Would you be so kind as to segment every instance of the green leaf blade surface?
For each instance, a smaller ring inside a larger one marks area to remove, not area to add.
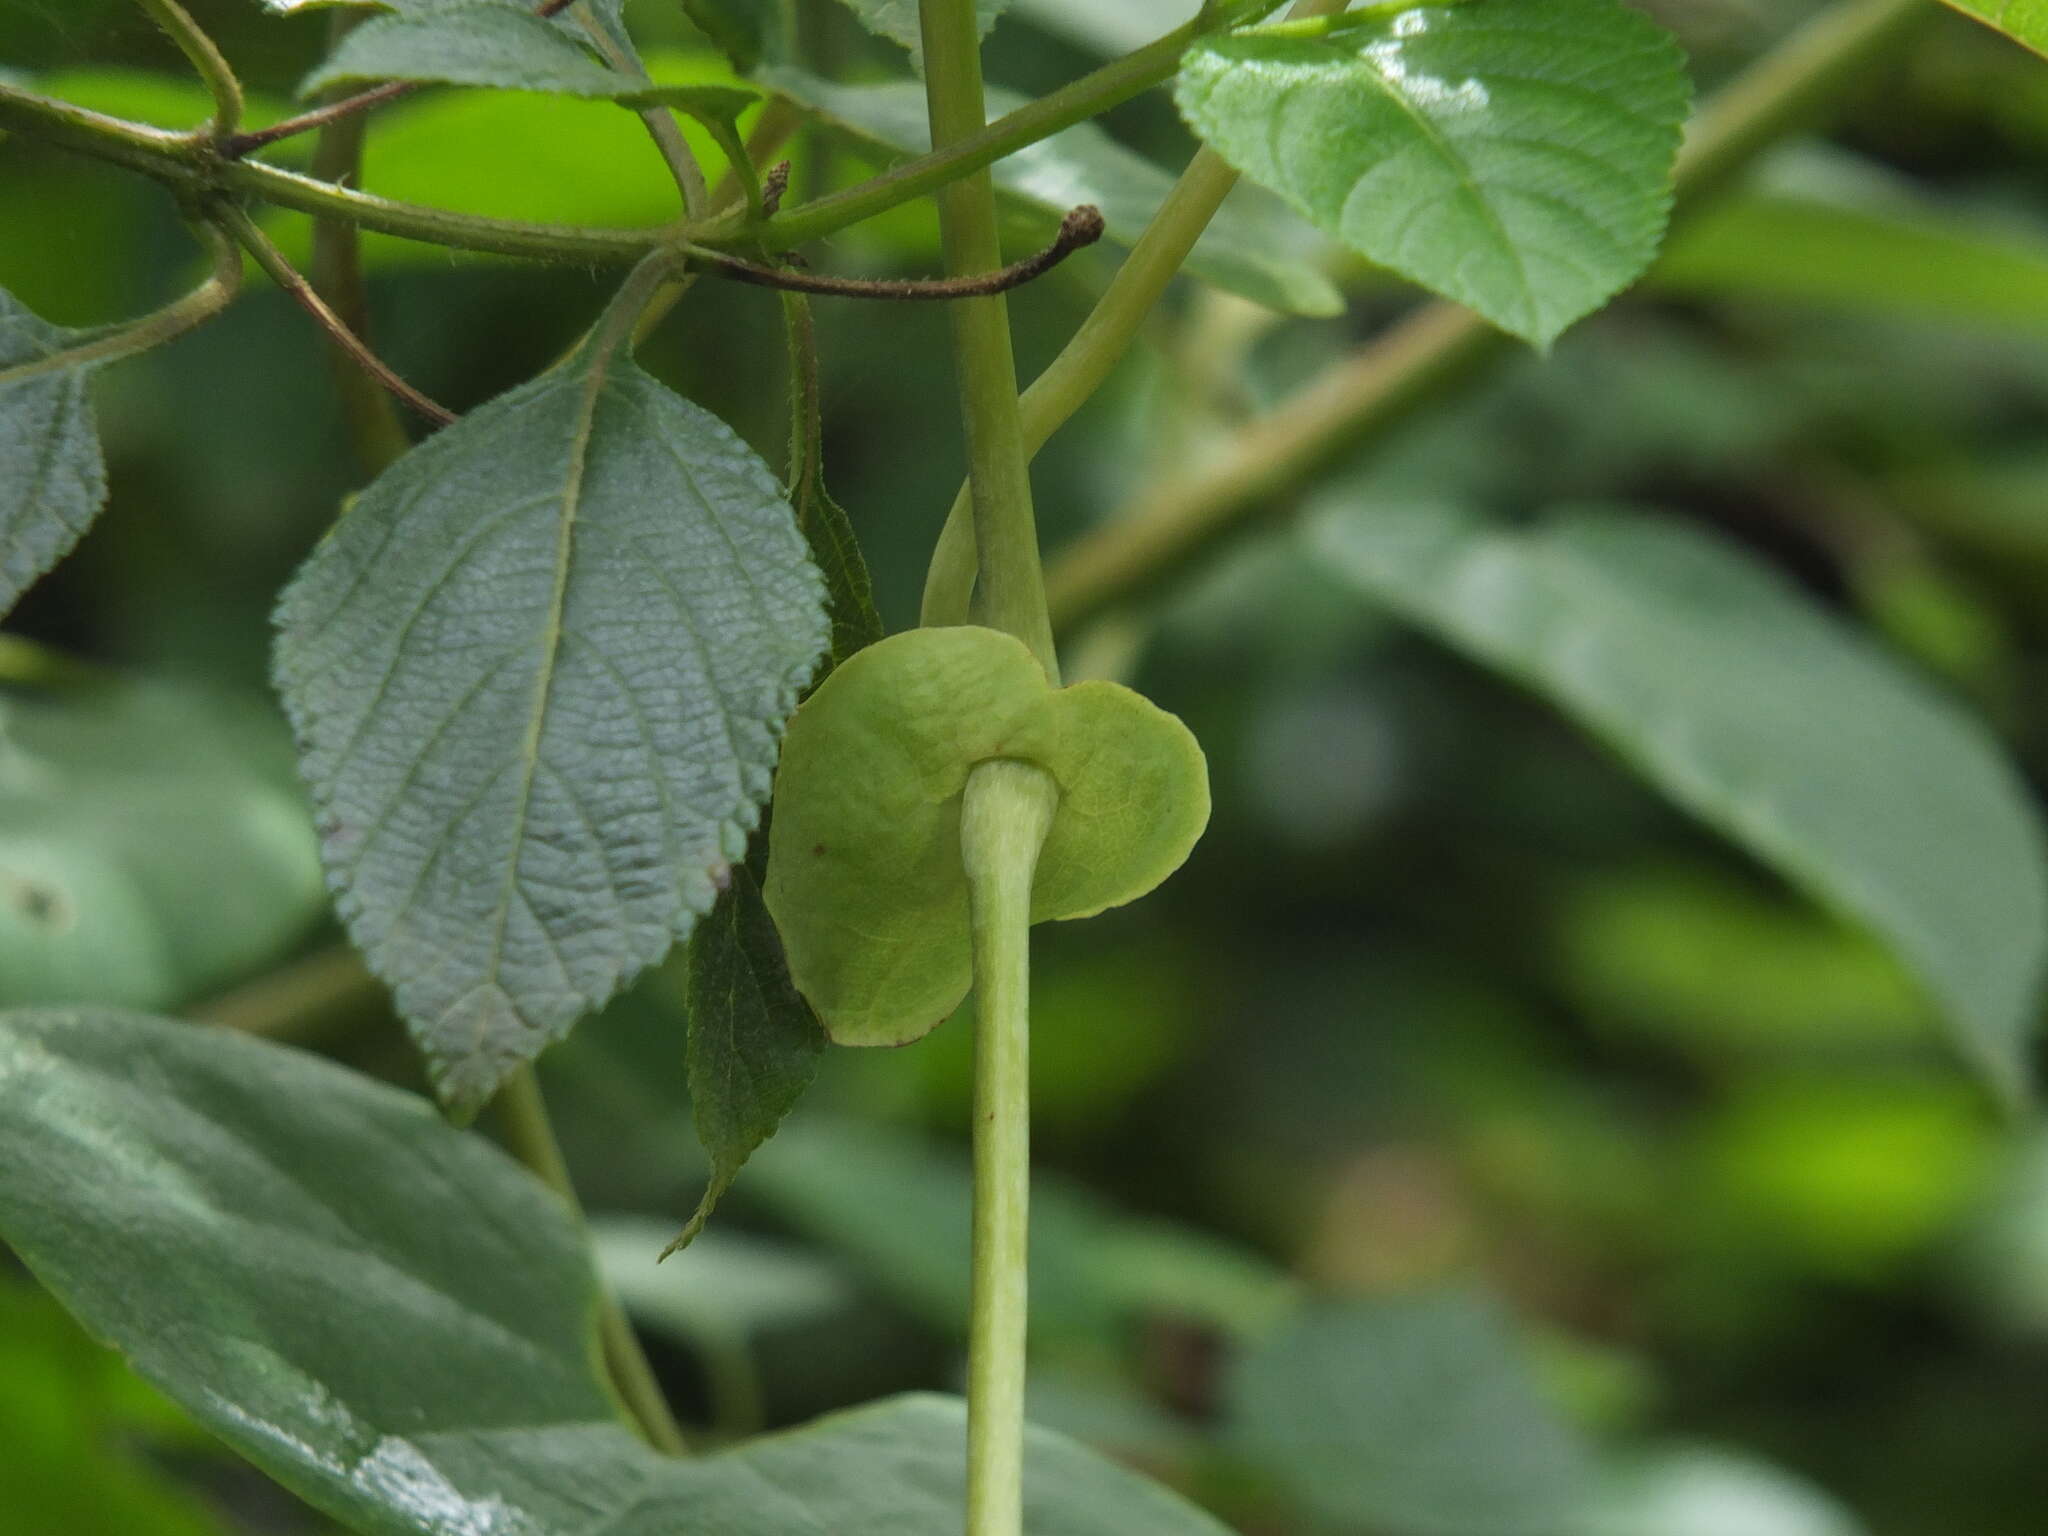
[[[1385,1530],[1391,1536],[1575,1536],[1575,1514],[1591,1493],[1591,1457],[1567,1423],[1541,1398],[1519,1358],[1514,1332],[1496,1304],[1470,1288],[1450,1288],[1353,1302],[1304,1304],[1238,1361],[1226,1389],[1231,1438],[1241,1451],[1269,1469],[1304,1506],[1341,1529]]]
[[[2048,0],[1945,0],[1953,8],[1990,26],[2037,53],[2048,56]]]
[[[367,490],[290,586],[280,606],[277,668],[320,814],[324,856],[352,936],[393,989],[446,1099],[472,1110],[512,1071],[666,951],[711,904],[768,794],[781,726],[827,641],[822,586],[774,477],[726,426],[630,365],[585,354],[572,366],[501,396],[410,454]]]
[[[1181,112],[1198,134],[1244,174],[1277,192],[1319,227],[1369,259],[1475,310],[1497,326],[1541,346],[1637,278],[1653,257],[1670,209],[1670,178],[1691,93],[1670,35],[1618,0],[1472,0],[1466,4],[1422,7],[1309,35],[1243,33],[1200,41],[1188,53],[1176,89]]]
[[[66,365],[61,354],[84,338],[44,321],[0,288],[0,616],[4,616],[29,586],[70,552],[99,513],[106,498],[105,465],[88,391],[91,367]]]
[[[376,17],[347,33],[328,59],[301,84],[301,94],[309,97],[329,88],[396,80],[430,82],[604,98],[630,94],[644,88],[645,82],[605,66],[563,28],[526,10],[487,0]]]
[[[687,1063],[692,1115],[699,1139],[711,1160],[712,1177],[700,1204],[669,1250],[681,1249],[696,1237],[752,1152],[768,1139],[810,1083],[827,1040],[818,1020],[792,982],[782,946],[751,870],[744,863],[733,866],[730,885],[709,918],[691,934],[686,967]]]
[[[229,1032],[117,1012],[0,1014],[0,1234],[76,1316],[215,1434],[317,1507],[368,1536],[907,1536],[957,1536],[961,1523],[965,1416],[956,1399],[901,1397],[694,1461],[661,1457],[630,1434],[599,1377],[593,1255],[566,1207],[490,1142],[452,1128],[423,1100],[302,1052]],[[1180,1500],[1057,1436],[1030,1432],[1026,1494],[1034,1536],[1225,1536],[1220,1526]]]
[[[1338,503],[1315,524],[1314,542],[1344,581],[1468,655],[1529,687],[1615,749],[1662,793],[1888,944],[1940,1006],[1960,1050],[2007,1100],[2022,1099],[2048,942],[2048,863],[2040,821],[2014,771],[1977,720],[1810,607],[1775,575],[1697,533],[1644,516],[1585,511],[1518,533],[1431,506],[1351,507]]]

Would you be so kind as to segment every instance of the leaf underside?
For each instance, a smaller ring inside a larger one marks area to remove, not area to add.
[[[781,726],[827,641],[821,582],[770,471],[725,425],[630,365],[589,355],[486,405],[408,455],[365,491],[284,594],[276,667],[317,805],[328,874],[353,939],[394,990],[444,1097],[461,1112],[481,1104],[507,1075],[666,951],[711,904],[768,794]]]
[[[104,505],[106,491],[104,463],[88,391],[91,368],[59,365],[0,379],[0,617],[8,612],[26,589],[74,547]],[[46,323],[0,288],[0,374],[41,364],[77,344],[81,335]]]
[[[1335,497],[1312,537],[1340,578],[1479,661],[1529,686],[1612,746],[1662,792],[1889,945],[1939,1004],[1960,1048],[2008,1101],[2022,1098],[2048,942],[2048,864],[2041,825],[2017,776],[1981,724],[1857,637],[1828,621],[1771,572],[1692,530],[1642,514],[1578,512],[1520,532],[1432,506],[1355,506]]]
[[[691,1461],[658,1456],[627,1429],[599,1377],[593,1257],[566,1207],[491,1143],[449,1127],[423,1100],[302,1052],[205,1027],[97,1011],[0,1014],[0,1235],[83,1323],[222,1439],[312,1504],[368,1536],[823,1536],[954,1536],[961,1527],[964,1414],[952,1399],[903,1397]],[[1191,1506],[1056,1435],[1032,1431],[1027,1460],[1027,1519],[1034,1536],[1226,1536]]]
[[[1541,346],[1638,277],[1653,257],[1670,209],[1670,178],[1691,93],[1674,39],[1620,0],[1471,0],[1467,4],[1423,7],[1311,38],[1238,34],[1198,42],[1187,55],[1176,87],[1180,109],[1198,134],[1244,174],[1277,192],[1320,228],[1371,260],[1473,309],[1501,328]]]

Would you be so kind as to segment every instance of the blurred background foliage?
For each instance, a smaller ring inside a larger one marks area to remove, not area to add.
[[[1554,713],[1362,605],[1282,532],[1238,546],[1155,607],[1079,636],[1076,656],[1123,671],[1197,729],[1215,774],[1216,821],[1187,871],[1140,907],[1039,938],[1035,1070],[1042,1179],[1035,1253],[1036,1415],[1163,1474],[1251,1533],[1544,1532],[1556,1499],[1594,1536],[2035,1536],[2048,1506],[2048,1133],[1999,1119],[1937,1041],[1922,997],[1889,958],[1673,811]],[[1685,234],[1634,295],[1428,414],[1335,479],[1356,499],[1447,499],[1513,517],[1560,503],[1633,503],[1745,546],[1988,720],[2037,782],[2048,746],[2048,65],[1959,19],[1944,19],[1859,92],[1828,139],[1791,144]],[[0,1004],[94,998],[266,1026],[408,1082],[410,1052],[326,918],[266,676],[272,598],[357,483],[321,344],[282,297],[260,285],[221,322],[98,386],[114,491],[100,526],[20,607],[1,658]],[[543,1063],[605,1259],[692,1418],[737,1435],[908,1386],[956,1384],[966,1308],[965,1028],[900,1053],[841,1053],[693,1250],[650,1266],[705,1174],[686,1119],[677,978],[658,971]],[[0,1525],[37,1534],[315,1532],[322,1522],[214,1451],[10,1268],[0,1273]],[[1189,281],[1109,391],[1051,444],[1035,473],[1048,544],[1057,544],[1384,325],[1412,295],[1324,254],[1350,305],[1341,321],[1293,318]],[[962,468],[941,310],[821,301],[828,473],[862,534],[891,625],[912,623],[925,555]],[[474,210],[630,225],[667,216],[666,177],[625,114],[587,103],[444,90],[378,117],[364,178],[375,191]],[[198,258],[158,189],[17,140],[0,144],[0,283],[51,320],[82,326],[141,312],[187,284]],[[405,376],[462,410],[544,367],[594,312],[600,278],[370,240],[378,344]],[[0,64],[60,96],[178,127],[205,115],[168,44],[127,0],[3,0]],[[707,282],[649,344],[648,363],[779,461],[784,387],[774,296]],[[1043,90],[1179,19],[1187,4],[1019,0],[992,39],[993,80]],[[276,116],[324,44],[326,20],[268,18],[249,0],[193,3]],[[1708,88],[1817,7],[1796,0],[1655,0]],[[1034,373],[1069,333],[1118,256],[1101,249],[1014,296],[1021,366]],[[921,206],[839,235],[812,259],[846,271],[930,271],[936,230]],[[902,60],[822,2],[803,9],[811,68],[845,81],[901,76]],[[724,73],[669,0],[634,0],[630,17],[664,79]],[[793,145],[799,190],[845,181],[881,154],[869,141],[816,130]],[[1121,145],[1171,167],[1191,143],[1156,93],[1106,120]]]

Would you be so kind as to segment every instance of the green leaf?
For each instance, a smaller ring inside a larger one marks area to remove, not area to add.
[[[1516,1335],[1496,1304],[1474,1289],[1455,1288],[1381,1299],[1304,1305],[1246,1353],[1230,1373],[1227,1389],[1228,1432],[1234,1447],[1277,1479],[1287,1494],[1319,1517],[1345,1529],[1366,1528],[1393,1536],[1580,1536],[1571,1518],[1589,1494],[1590,1461],[1578,1438],[1537,1392],[1519,1357]]]
[[[1709,1445],[1677,1445],[1638,1456],[1610,1475],[1574,1530],[1576,1536],[1704,1536],[1709,1533],[1749,1536],[1867,1536],[1866,1527],[1841,1505],[1810,1484],[1777,1467],[1741,1453]]]
[[[563,367],[489,403],[409,454],[366,490],[285,593],[277,669],[319,809],[325,857],[349,929],[376,972],[392,984],[445,1099],[473,1110],[516,1068],[666,951],[712,904],[768,794],[781,725],[827,641],[821,582],[768,468],[723,423],[594,344]]]
[[[592,1257],[572,1216],[555,1197],[483,1138],[453,1130],[422,1100],[301,1052],[228,1032],[113,1013],[0,1016],[0,1234],[78,1318],[222,1439],[310,1502],[367,1535],[671,1536],[680,1531],[756,1536],[957,1536],[961,1523],[965,1415],[953,1399],[904,1397],[694,1461],[658,1456],[628,1431],[598,1376]],[[1185,1503],[1057,1436],[1033,1431],[1026,1468],[1030,1529],[1045,1536],[1223,1536],[1220,1527]]]
[[[49,325],[0,288],[0,616],[10,609],[24,591],[74,547],[105,503],[105,469],[88,390],[92,367],[69,364],[63,355],[88,334]]]
[[[711,1161],[711,1178],[697,1209],[663,1256],[691,1243],[752,1152],[771,1136],[812,1080],[826,1038],[816,1016],[792,983],[782,946],[752,874],[743,862],[732,867],[729,887],[707,920],[690,935],[685,998],[689,1022],[687,1061],[691,1108],[697,1134]]]
[[[2048,55],[2048,0],[1946,0],[1956,9],[2000,31],[2038,53]]]
[[[835,667],[882,638],[886,630],[874,600],[871,576],[848,514],[829,493],[824,478],[818,354],[814,320],[807,296],[786,292],[781,296],[790,380],[789,476],[799,524],[826,581],[832,628],[831,665]]]
[[[765,56],[775,50],[777,40],[770,22],[771,8],[751,0],[682,0],[682,7],[691,22],[744,74],[752,72]]]
[[[582,43],[551,21],[524,10],[486,0],[466,4],[437,5],[418,14],[396,14],[374,18],[348,32],[326,61],[302,82],[300,94],[308,97],[334,86],[358,85],[388,80],[424,81],[602,98],[631,94],[645,83],[602,64]]]
[[[1120,0],[1114,7],[1101,4],[1099,0],[1013,0],[1010,10],[1018,16],[1097,54],[1111,56],[1132,52],[1192,20],[1202,7],[1202,0]]]
[[[1809,153],[1777,157],[1761,176],[1700,211],[1670,243],[1648,278],[1659,290],[1706,298],[1759,298],[1932,317],[1991,326],[2048,329],[2048,241],[2028,224],[1950,208],[1913,192],[1910,184],[1850,158]]]
[[[1195,131],[1244,174],[1279,193],[1316,225],[1369,259],[1477,311],[1503,329],[1542,346],[1640,276],[1654,254],[1669,213],[1671,173],[1691,95],[1679,52],[1670,35],[1619,0],[1475,0],[1208,38],[1189,49],[1177,84],[1178,105]]]
[[[0,692],[0,1005],[89,1002],[169,1009],[238,980],[274,958],[311,926],[325,905],[318,853],[282,727],[268,712],[200,688],[155,682],[97,681]]]
[[[919,0],[841,0],[870,32],[898,43],[910,51],[913,59],[921,67],[921,29],[919,15]],[[1008,0],[974,0],[979,35],[985,36],[1008,4]]]
[[[1128,247],[1141,235],[1174,183],[1171,174],[1113,140],[1099,126],[1083,122],[1014,152],[991,167],[998,190],[1038,213],[1056,219],[1074,206],[1091,203],[1103,212],[1107,237]],[[1281,210],[1239,200],[1227,205],[1197,243],[1184,269],[1210,283],[1277,310],[1321,316],[1342,311],[1343,298],[1317,266],[1316,237]],[[922,154],[930,144],[923,89],[910,80],[857,86],[831,83],[791,67],[762,70],[759,80],[867,142],[898,154]],[[1003,114],[1024,105],[1026,98],[993,87],[987,92],[990,113]]]
[[[1139,898],[1181,865],[1208,822],[1206,764],[1186,726],[1127,688],[1098,680],[1055,690],[1022,642],[992,629],[916,629],[870,646],[833,672],[806,701],[789,726],[778,781],[764,896],[785,944],[792,976],[837,1044],[894,1045],[917,1039],[947,1019],[968,992],[972,971],[966,883],[959,847],[960,795],[974,764],[999,757],[1035,763],[1059,783],[1060,804],[1036,868],[1032,921],[1085,917]]]
[[[1894,949],[1938,1004],[1959,1047],[2008,1100],[2022,1096],[2048,938],[2048,876],[2039,821],[2014,771],[1978,720],[1821,615],[1771,573],[1696,532],[1643,515],[1580,512],[1519,532],[1425,505],[1337,506],[1315,524],[1314,542],[1343,580],[1467,654],[1536,690],[1613,747],[1662,792]]]

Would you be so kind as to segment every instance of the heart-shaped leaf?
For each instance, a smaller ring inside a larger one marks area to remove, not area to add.
[[[414,1028],[443,1096],[464,1111],[660,955],[709,909],[769,790],[781,725],[827,642],[823,590],[788,503],[765,465],[723,423],[595,344],[567,365],[484,406],[403,458],[366,490],[297,577],[281,602],[278,671],[319,809],[326,861],[350,931]]]
[[[956,1536],[963,1524],[964,1414],[954,1399],[903,1397],[698,1460],[663,1458],[628,1431],[598,1374],[592,1253],[562,1202],[483,1138],[453,1129],[421,1099],[296,1050],[214,1029],[112,1013],[41,1012],[0,1015],[0,1235],[68,1308],[215,1434],[314,1505],[367,1536],[821,1536]],[[1034,1536],[1225,1536],[1220,1526],[1177,1498],[1053,1434],[1031,1431],[1027,1459],[1027,1523]]]
[[[91,367],[68,364],[65,355],[84,335],[46,323],[0,288],[0,616],[5,614],[31,583],[54,566],[74,546],[101,509],[106,495],[105,467],[88,391]]]
[[[766,900],[787,948],[792,976],[838,1044],[894,1046],[921,1037],[956,1009],[971,983],[969,913],[959,842],[960,793],[974,764],[1001,757],[1032,762],[1054,776],[1061,804],[1037,864],[1032,921],[1085,917],[1144,895],[1182,864],[1206,824],[1209,807],[1205,764],[1194,738],[1178,720],[1121,685],[1097,681],[1055,690],[1022,642],[994,630],[960,627],[910,631],[871,646],[837,669],[797,712],[785,742],[771,831]]]
[[[1471,0],[1386,14],[1384,10],[1204,40],[1188,51],[1176,91],[1181,110],[1198,134],[1244,174],[1279,193],[1320,227],[1368,258],[1470,307],[1508,331],[1542,346],[1640,275],[1654,254],[1669,212],[1671,174],[1691,93],[1673,38],[1621,0]]]

